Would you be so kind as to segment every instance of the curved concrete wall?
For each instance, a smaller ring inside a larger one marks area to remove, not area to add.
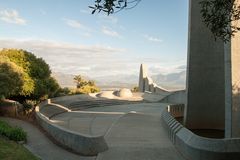
[[[68,130],[65,129],[59,126],[54,125],[50,123],[48,118],[39,112],[39,107],[36,107],[36,118],[41,127],[48,133],[58,142],[65,147],[72,150],[77,153],[88,156],[94,156],[101,152],[102,152],[108,149],[108,147],[103,135],[101,136],[92,136],[80,134],[76,132]]]
[[[196,135],[181,124],[172,116],[170,114],[167,110],[165,110],[162,115],[162,120],[164,125],[168,132],[170,138],[177,148],[186,158],[194,160],[239,160],[240,158],[240,139],[219,139],[207,138]]]
[[[138,87],[140,92],[143,92],[147,91],[153,93],[163,94],[170,93],[169,91],[163,88],[158,86],[157,84],[153,82],[152,78],[147,75],[147,70],[145,65],[141,64],[140,68],[139,81],[139,85]]]
[[[154,93],[163,94],[170,93],[169,91],[161,87],[160,87],[155,83],[153,81],[150,77],[147,76],[147,77],[143,79],[144,83],[144,91],[148,91]]]
[[[164,103],[179,104],[186,104],[186,91],[184,90],[179,90],[181,91],[176,91],[167,96],[163,99],[160,101]]]

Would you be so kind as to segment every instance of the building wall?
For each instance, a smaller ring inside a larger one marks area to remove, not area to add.
[[[199,2],[202,0],[190,0],[189,30],[188,53],[187,80],[187,106],[185,110],[184,123],[187,128],[194,129],[224,129],[225,105],[225,91],[224,86],[225,82],[224,65],[224,43],[219,40],[215,41],[213,36],[209,29],[203,24],[202,19],[200,12],[200,7]]]

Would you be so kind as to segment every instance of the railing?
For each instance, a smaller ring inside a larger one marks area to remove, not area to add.
[[[177,117],[182,115],[184,108],[182,105],[170,105],[170,106],[166,108],[167,109],[163,111],[162,116],[162,121],[168,133],[170,139],[176,147],[187,159],[192,160],[239,160],[240,158],[240,138],[221,139],[217,139],[202,137],[195,134],[185,127],[175,119],[175,115]]]

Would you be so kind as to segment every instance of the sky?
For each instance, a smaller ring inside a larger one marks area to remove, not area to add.
[[[134,9],[125,10],[109,16],[103,13],[96,14],[92,15],[89,6],[94,4],[94,0],[0,0],[0,48],[21,48],[33,52],[36,56],[44,59],[50,65],[52,72],[60,72],[68,74],[79,74],[94,78],[103,76],[126,75],[138,75],[140,64],[143,63],[147,65],[150,74],[165,74],[178,72],[185,70],[187,56],[188,4],[188,0],[142,0]]]

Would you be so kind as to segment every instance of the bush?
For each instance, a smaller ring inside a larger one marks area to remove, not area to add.
[[[64,96],[69,95],[71,95],[71,90],[69,88],[65,87],[63,88],[59,88],[57,92],[55,93],[54,97]]]
[[[10,139],[10,140],[19,141],[26,141],[27,137],[27,133],[20,128],[18,127],[12,127],[7,123],[3,121],[0,121],[0,134]]]
[[[134,92],[139,92],[139,88],[136,86],[132,88],[131,91]]]
[[[100,92],[100,89],[98,87],[94,86],[91,86],[87,85],[85,86],[84,86],[80,88],[73,89],[71,90],[71,94],[84,94],[93,93]]]
[[[23,103],[23,107],[25,111],[31,110],[33,107],[34,109],[34,107],[37,103],[37,101],[31,100],[27,100]]]

